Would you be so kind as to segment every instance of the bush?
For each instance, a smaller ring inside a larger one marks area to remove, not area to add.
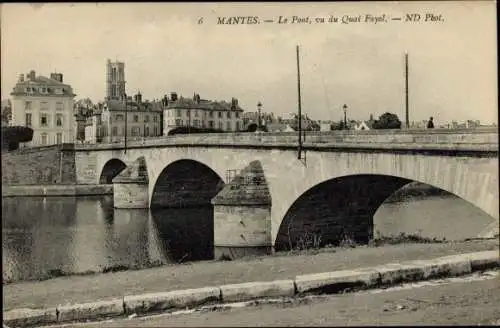
[[[18,126],[14,126],[10,127],[2,127],[2,136],[1,134],[2,142],[2,149],[15,150],[19,148],[19,143],[24,142],[28,142],[32,140],[33,136],[33,129],[28,127]]]

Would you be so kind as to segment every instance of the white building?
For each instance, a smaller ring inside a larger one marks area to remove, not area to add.
[[[164,135],[168,135],[169,131],[177,127],[189,127],[217,129],[228,132],[233,131],[239,131],[243,130],[243,124],[242,117],[243,110],[238,104],[238,100],[234,98],[230,102],[222,101],[213,101],[201,99],[199,95],[195,94],[192,99],[188,98],[178,97],[176,93],[172,93],[170,99],[164,99],[166,106],[163,113],[164,125]]]
[[[42,76],[37,76],[33,69],[24,79],[24,74],[21,74],[17,83],[14,87],[11,94],[12,98],[12,125],[17,126],[26,126],[32,128],[34,132],[32,141],[26,144],[28,146],[37,146],[57,144],[74,141],[75,131],[73,104],[75,95],[70,85],[63,83],[63,74],[57,73],[52,73],[49,78]]]

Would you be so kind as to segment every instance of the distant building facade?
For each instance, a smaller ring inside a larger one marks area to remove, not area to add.
[[[42,76],[36,76],[36,72],[32,70],[27,75],[25,80],[24,74],[21,74],[17,83],[14,87],[11,94],[12,98],[12,125],[25,126],[32,128],[34,131],[32,141],[26,144],[28,146],[39,146],[57,144],[74,141],[75,131],[75,126],[73,114],[73,104],[75,95],[71,86],[63,83],[63,74],[57,73],[52,73],[49,78]]]
[[[85,142],[90,143],[108,143],[123,142],[127,137],[127,140],[137,140],[150,137],[157,137],[162,135],[162,121],[163,107],[161,103],[157,101],[142,101],[142,95],[139,93],[134,96],[134,101],[130,96],[125,100],[107,100],[97,105],[97,109],[94,111],[93,115],[88,118],[85,125]]]
[[[194,94],[193,98],[178,97],[177,93],[173,92],[168,99],[167,95],[163,101],[165,105],[163,114],[164,126],[163,134],[167,135],[170,130],[179,127],[191,127],[219,129],[225,131],[239,131],[243,130],[242,118],[244,110],[238,105],[238,100],[234,97],[231,102],[221,101],[202,100],[198,94]]]

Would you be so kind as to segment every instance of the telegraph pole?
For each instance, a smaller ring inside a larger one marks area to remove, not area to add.
[[[405,53],[405,112],[406,124],[406,128],[409,129],[409,105],[408,86],[408,53]]]
[[[299,52],[299,47],[297,44],[296,48],[297,66],[297,75],[298,97],[298,157],[299,161],[301,159],[302,145],[302,129],[301,120],[302,116],[301,103],[301,92],[300,77],[300,73]]]

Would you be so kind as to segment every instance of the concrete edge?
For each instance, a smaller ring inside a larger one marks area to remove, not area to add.
[[[495,250],[447,256],[426,260],[407,261],[399,263],[390,263],[373,267],[302,275],[296,276],[295,279],[258,282],[250,282],[210,287],[126,296],[116,299],[78,304],[61,305],[54,308],[44,309],[15,309],[3,312],[4,319],[3,324],[11,327],[31,327],[43,324],[48,324],[122,316],[134,313],[144,314],[161,311],[191,308],[207,304],[246,301],[262,298],[275,297],[292,297],[307,294],[328,294],[393,285],[429,279],[458,276],[500,267],[500,258],[499,251]]]
[[[95,185],[77,185],[73,184],[71,185],[20,185],[2,186],[2,197],[19,197],[42,196],[48,197],[53,196],[72,196],[95,195],[109,195],[113,194],[113,185],[107,185],[103,184]]]

